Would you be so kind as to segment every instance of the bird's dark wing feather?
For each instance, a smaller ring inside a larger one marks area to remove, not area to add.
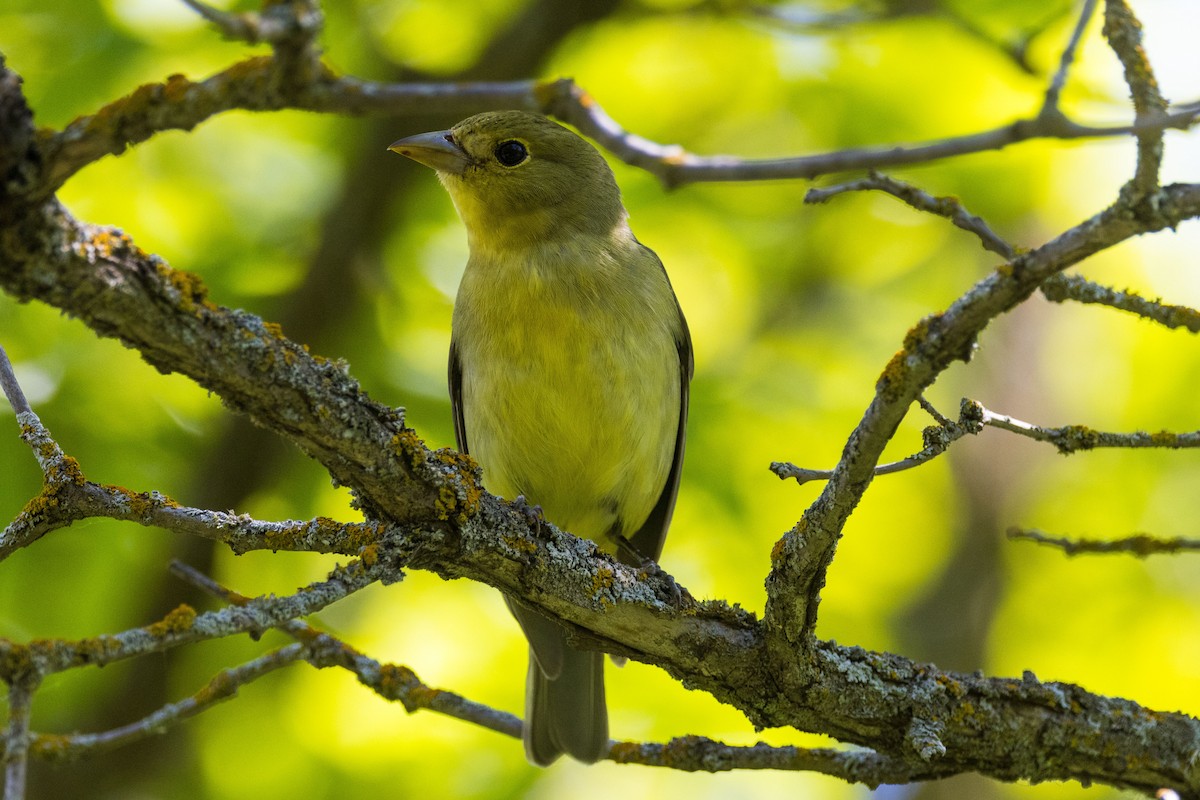
[[[449,353],[448,370],[448,381],[457,449],[462,453],[468,453],[468,447],[464,417],[464,410],[462,394],[462,367],[456,343],[452,340]]]
[[[684,455],[689,401],[689,387],[694,368],[693,352],[689,329],[677,301],[676,310],[679,316],[680,333],[676,343],[679,360],[680,400],[679,419],[673,459],[662,493],[646,520],[639,529],[630,536],[629,540],[637,556],[657,562],[661,554],[672,515],[679,486]],[[640,566],[634,555],[623,550],[618,550],[618,559],[632,566]]]

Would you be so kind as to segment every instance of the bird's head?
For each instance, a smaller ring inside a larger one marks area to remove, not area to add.
[[[393,143],[388,149],[433,168],[450,194],[466,227],[473,247],[506,248],[527,246],[530,242],[591,235],[607,236],[626,219],[613,173],[597,150],[576,134],[541,115],[519,111],[501,111],[475,115],[446,130],[410,136]]]

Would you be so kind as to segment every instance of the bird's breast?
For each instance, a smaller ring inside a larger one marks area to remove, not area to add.
[[[484,469],[484,486],[508,499],[520,495],[543,508],[546,517],[559,526],[605,545],[605,537],[615,526],[626,535],[642,524],[663,489],[673,456],[680,409],[680,366],[670,314],[677,314],[669,285],[622,280],[619,270],[612,275],[534,270],[478,270],[471,266],[464,277],[454,315],[454,337],[462,371],[463,412],[468,448]]]

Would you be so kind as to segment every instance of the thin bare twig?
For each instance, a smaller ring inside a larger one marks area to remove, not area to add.
[[[1070,38],[1060,57],[1060,63],[1045,93],[1041,114],[1060,114],[1059,103],[1069,70],[1074,61],[1078,47],[1089,23],[1095,11],[1097,0],[1084,0],[1078,20]]]
[[[339,666],[352,672],[362,684],[389,701],[400,701],[408,713],[426,709],[467,722],[516,738],[521,738],[521,718],[468,699],[456,693],[431,687],[421,682],[414,672],[406,666],[380,663],[325,632],[319,630],[300,620],[292,619],[274,627],[308,646],[311,650],[305,659],[317,667]],[[232,605],[241,606],[252,600],[226,587],[199,571],[179,561],[173,561],[170,568],[174,575],[196,587]]]
[[[568,122],[596,140],[622,161],[650,172],[669,188],[695,182],[809,179],[825,174],[929,162],[950,157],[999,149],[1034,139],[1074,139],[1118,136],[1192,126],[1200,115],[1200,108],[1188,106],[1152,120],[1140,120],[1128,125],[1104,126],[1081,125],[1061,115],[1037,115],[983,132],[911,145],[853,148],[809,156],[769,159],[745,159],[729,156],[697,156],[676,145],[662,145],[623,130],[587,93],[570,81],[561,80],[538,88],[542,110]]]
[[[110,635],[95,636],[80,640],[41,639],[25,645],[0,638],[0,680],[13,681],[27,670],[43,676],[83,666],[102,666],[138,656],[166,651],[186,644],[246,633],[259,634],[286,621],[312,614],[377,581],[394,581],[402,577],[397,561],[403,548],[394,548],[387,555],[372,553],[368,564],[358,560],[332,570],[325,580],[312,583],[289,596],[263,595],[244,605],[197,614],[190,606],[181,605],[156,623]]]
[[[0,345],[0,386],[15,414],[23,414],[32,413],[31,408],[17,380],[11,363],[4,348]]]
[[[189,7],[220,30],[229,39],[244,41],[250,44],[265,42],[276,44],[299,34],[314,39],[322,28],[323,18],[319,8],[313,2],[268,4],[263,12],[247,12],[241,13],[221,11],[200,0],[181,0]]]
[[[1068,556],[1083,554],[1131,554],[1141,558],[1154,554],[1165,554],[1200,551],[1200,539],[1179,537],[1167,538],[1156,537],[1146,534],[1137,534],[1117,540],[1100,540],[1084,538],[1074,539],[1053,536],[1036,529],[1026,529],[1013,527],[1008,529],[1007,536],[1010,540],[1023,540],[1060,548]]]
[[[1192,333],[1200,333],[1200,311],[1187,306],[1168,304],[1144,298],[1130,290],[1121,291],[1095,283],[1079,276],[1059,274],[1051,277],[1041,285],[1040,290],[1048,300],[1059,303],[1069,300],[1087,304],[1101,304],[1132,313],[1170,328],[1184,328]]]
[[[1073,425],[1051,428],[1036,425],[994,412],[973,401],[964,401],[973,403],[977,407],[982,425],[998,428],[1039,441],[1051,443],[1064,455],[1080,451],[1101,448],[1154,448],[1179,449],[1200,447],[1200,431],[1177,433],[1165,431],[1154,433],[1139,431],[1128,433],[1119,433],[1099,431],[1080,425]]]
[[[8,720],[3,739],[4,751],[0,760],[4,766],[4,800],[23,800],[25,795],[30,736],[31,708],[33,696],[41,679],[34,670],[25,670],[11,679],[8,692]]]
[[[192,695],[180,701],[168,704],[137,721],[99,733],[77,733],[66,735],[33,734],[30,749],[30,756],[50,761],[73,760],[105,752],[158,735],[236,696],[240,688],[276,670],[304,660],[307,650],[303,644],[294,643],[270,652],[241,665],[220,671],[204,686]]]
[[[960,415],[958,421],[951,421],[935,409],[922,395],[917,401],[939,424],[927,427],[922,432],[924,446],[921,451],[900,460],[876,466],[873,473],[876,477],[899,472],[919,466],[942,454],[957,440],[968,434],[977,434],[982,426],[982,421],[977,415],[979,406],[964,398],[960,406]],[[802,468],[787,462],[772,462],[769,469],[781,479],[795,479],[799,485],[814,480],[827,480],[833,476],[833,471]]]
[[[867,178],[827,187],[809,189],[805,196],[805,203],[822,203],[839,194],[855,191],[875,190],[890,194],[916,209],[949,219],[954,225],[976,235],[985,249],[1010,259],[1016,255],[1015,249],[993,231],[982,218],[968,212],[957,198],[945,196],[935,197],[908,183],[883,175],[872,170]]]

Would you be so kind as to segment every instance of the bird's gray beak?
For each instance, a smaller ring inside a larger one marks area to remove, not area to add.
[[[461,175],[470,163],[470,159],[466,152],[458,145],[450,131],[446,130],[419,134],[401,139],[391,144],[387,149],[425,165],[437,171]]]

